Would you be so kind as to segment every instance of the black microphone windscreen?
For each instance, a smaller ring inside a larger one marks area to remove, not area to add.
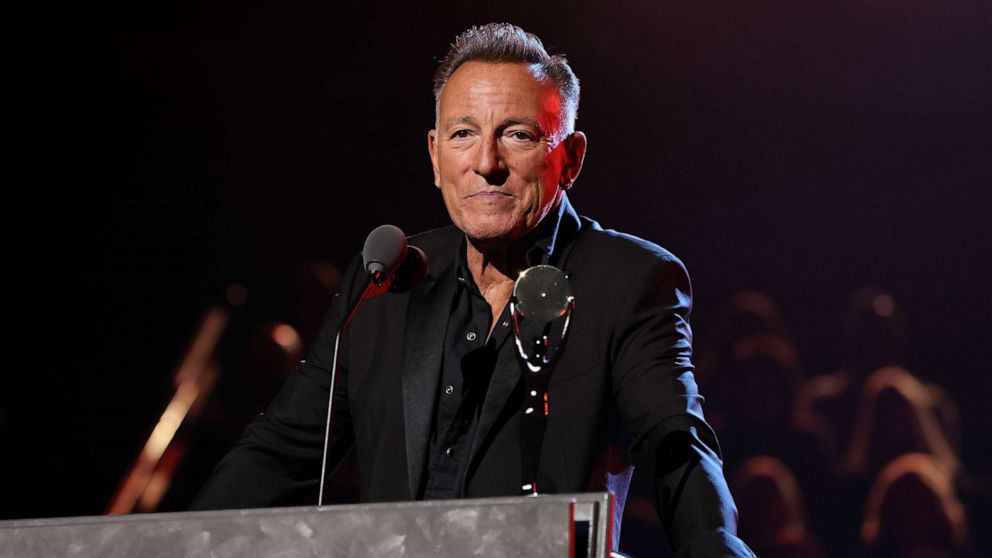
[[[371,274],[382,273],[390,273],[403,263],[407,250],[407,243],[405,235],[398,227],[386,224],[376,228],[368,235],[363,248],[363,262],[367,271]]]
[[[391,286],[390,290],[397,293],[402,293],[409,292],[415,289],[423,282],[427,275],[428,271],[428,262],[425,254],[420,248],[410,245],[403,262],[394,274],[393,282]]]

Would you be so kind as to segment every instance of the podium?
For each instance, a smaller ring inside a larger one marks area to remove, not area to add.
[[[345,557],[349,558],[424,557],[456,558],[465,557],[586,557],[607,558],[613,545],[613,502],[610,493],[328,506],[148,514],[0,521],[0,556],[22,558],[50,557],[101,558]]]

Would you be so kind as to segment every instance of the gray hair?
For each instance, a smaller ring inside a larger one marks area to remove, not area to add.
[[[559,132],[562,136],[573,132],[579,101],[579,82],[563,55],[549,55],[540,39],[535,35],[509,23],[490,23],[483,26],[474,26],[457,36],[435,73],[433,81],[433,91],[436,104],[447,81],[457,68],[469,61],[497,63],[529,63],[542,76],[556,84],[563,103],[561,128]]]

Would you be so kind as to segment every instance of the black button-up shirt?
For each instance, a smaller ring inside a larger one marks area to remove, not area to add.
[[[468,463],[468,455],[473,443],[478,418],[495,365],[499,349],[510,333],[509,305],[505,306],[490,338],[491,308],[475,284],[467,268],[463,248],[458,261],[458,286],[444,341],[441,381],[431,442],[430,460],[424,497],[428,499],[456,498],[462,496],[461,487]]]
[[[492,309],[476,285],[468,267],[464,240],[455,259],[458,284],[445,335],[440,387],[437,397],[435,420],[431,438],[430,455],[423,498],[429,499],[463,498],[463,485],[468,466],[469,454],[473,444],[478,420],[500,349],[512,334],[511,314],[507,303],[489,337]],[[527,265],[536,265],[549,262],[563,209],[560,205],[557,214],[549,215],[545,225],[534,231],[535,240],[525,255]]]

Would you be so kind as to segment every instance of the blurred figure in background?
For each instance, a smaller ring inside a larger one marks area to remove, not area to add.
[[[737,469],[732,478],[732,488],[739,505],[739,533],[749,541],[758,555],[764,558],[825,558],[826,554],[819,540],[805,526],[805,506],[800,488],[788,467],[779,459],[768,456],[760,456],[749,459]]]
[[[848,452],[844,459],[844,472],[848,475],[871,479],[889,462],[906,453],[917,452],[931,455],[936,463],[947,473],[953,476],[958,472],[959,461],[938,418],[937,404],[928,388],[904,369],[899,367],[885,367],[870,375],[866,383],[856,416],[856,425]]]
[[[866,378],[872,372],[883,366],[895,365],[906,366],[909,341],[908,329],[900,309],[891,295],[874,288],[862,288],[854,293],[842,324],[841,341],[841,370],[813,377],[802,387],[798,402],[797,417],[803,428],[829,433],[832,451],[840,456],[849,446],[857,409]]]
[[[724,385],[727,375],[733,373],[726,369],[731,358],[735,343],[741,339],[752,335],[767,334],[789,340],[785,320],[777,304],[765,294],[754,291],[741,291],[734,294],[719,312],[703,344],[696,369],[696,374],[701,388],[707,395],[706,413],[710,422],[719,430],[725,420],[722,411],[726,406],[724,399],[727,395]]]
[[[956,496],[952,481],[943,464],[929,454],[909,453],[897,458],[883,468],[872,486],[861,531],[861,539],[864,545],[864,555],[871,557],[950,558],[966,555],[966,520],[963,506]]]

